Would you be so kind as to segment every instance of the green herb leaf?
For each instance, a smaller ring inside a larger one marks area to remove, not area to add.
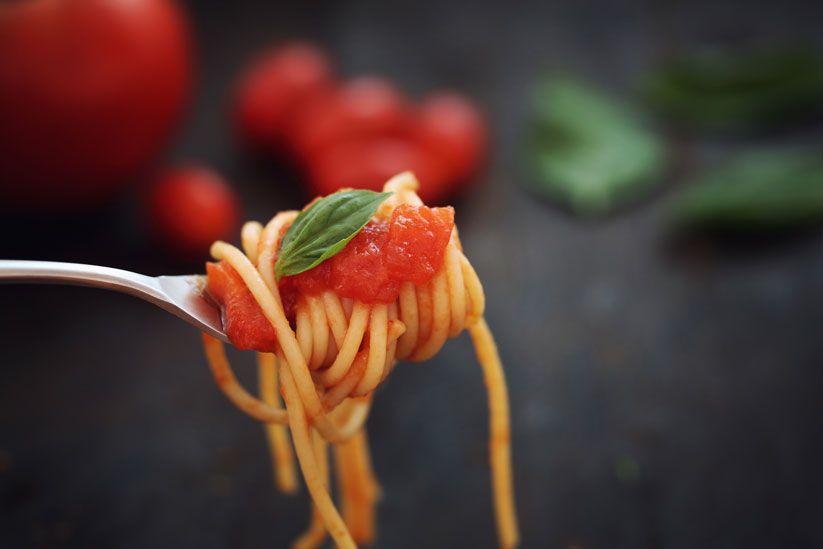
[[[538,90],[535,107],[535,127],[529,147],[530,156],[535,175],[534,187],[539,193],[565,201],[577,214],[590,215],[603,214],[635,197],[653,186],[664,165],[664,148],[657,137],[643,129],[635,112],[578,81],[567,79],[554,79],[544,83]]]
[[[725,132],[743,132],[773,125],[795,116],[802,116],[819,110],[823,92],[823,59],[811,50],[796,47],[739,53],[719,50],[700,50],[669,60],[645,76],[641,84],[650,105],[682,125],[705,130]]]
[[[720,166],[705,172],[691,181],[692,186],[680,194],[673,203],[673,218],[679,226],[723,228],[748,231],[798,225],[823,220],[823,153],[813,150],[773,150],[746,153]]]
[[[298,274],[314,267],[326,259],[335,255],[365,226],[377,210],[379,206],[391,193],[381,193],[365,190],[338,191],[318,200],[298,215],[283,237],[275,266],[277,282],[284,276],[290,276]]]

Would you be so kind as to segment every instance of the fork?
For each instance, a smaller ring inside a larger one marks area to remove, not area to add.
[[[189,275],[152,277],[124,270],[107,267],[83,264],[45,261],[0,260],[0,283],[40,283],[88,286],[112,290],[128,294],[145,300],[173,314],[204,332],[227,343],[228,339],[224,332],[219,309],[211,302],[205,293],[206,280],[204,275]]]

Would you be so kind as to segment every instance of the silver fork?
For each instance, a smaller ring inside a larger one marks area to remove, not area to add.
[[[186,321],[203,331],[227,343],[228,339],[223,330],[219,309],[205,296],[205,275],[166,276],[152,277],[124,270],[100,266],[71,263],[40,261],[10,260],[0,260],[0,283],[43,283],[88,286],[117,291],[138,297],[152,303]]]

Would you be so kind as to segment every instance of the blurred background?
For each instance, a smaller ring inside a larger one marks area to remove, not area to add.
[[[76,261],[123,268],[153,275],[202,272],[209,241],[223,236],[237,243],[241,219],[265,220],[352,179],[371,186],[387,171],[415,168],[431,201],[454,204],[464,246],[486,288],[488,317],[509,377],[515,488],[524,547],[823,547],[823,413],[823,154],[823,43],[819,30],[823,12],[818,2],[263,2],[134,0],[127,9],[112,0],[24,0],[0,6],[0,258]],[[276,494],[262,427],[234,408],[213,384],[195,330],[144,302],[120,295],[82,288],[0,285],[0,509],[0,547],[285,547],[309,522],[309,497]],[[467,335],[461,335],[425,364],[401,364],[378,390],[368,426],[376,471],[383,487],[377,547],[494,547],[484,385]],[[235,369],[248,387],[256,385],[252,357],[235,351]]]

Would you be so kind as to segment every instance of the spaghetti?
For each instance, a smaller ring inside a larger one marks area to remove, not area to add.
[[[285,431],[288,426],[301,471],[314,503],[310,528],[294,542],[294,548],[317,548],[328,532],[339,547],[352,548],[375,540],[375,509],[380,490],[371,467],[364,423],[368,415],[374,390],[387,376],[398,359],[422,362],[437,353],[448,337],[455,337],[465,328],[469,329],[487,386],[490,412],[490,455],[495,516],[500,547],[514,548],[519,540],[513,495],[510,453],[508,399],[502,367],[494,341],[483,316],[485,298],[478,277],[462,251],[457,232],[453,227],[441,264],[428,284],[401,283],[397,299],[389,303],[371,303],[339,297],[329,288],[316,295],[300,295],[294,307],[292,323],[288,320],[282,295],[275,278],[274,267],[280,235],[299,213],[292,211],[279,213],[265,226],[251,221],[242,229],[242,251],[224,242],[214,242],[210,255],[234,268],[273,330],[276,341],[273,353],[257,352],[262,398],[255,398],[239,384],[232,372],[221,342],[203,333],[206,354],[217,384],[237,407],[265,424],[274,460],[276,485],[284,492],[295,492],[297,485],[291,448]],[[380,206],[373,218],[386,221],[400,205],[423,206],[415,191],[418,185],[412,173],[402,173],[386,183],[384,191],[394,192]],[[334,448],[334,465],[342,509],[342,517],[329,496],[328,443]],[[281,405],[277,385],[285,405]]]

